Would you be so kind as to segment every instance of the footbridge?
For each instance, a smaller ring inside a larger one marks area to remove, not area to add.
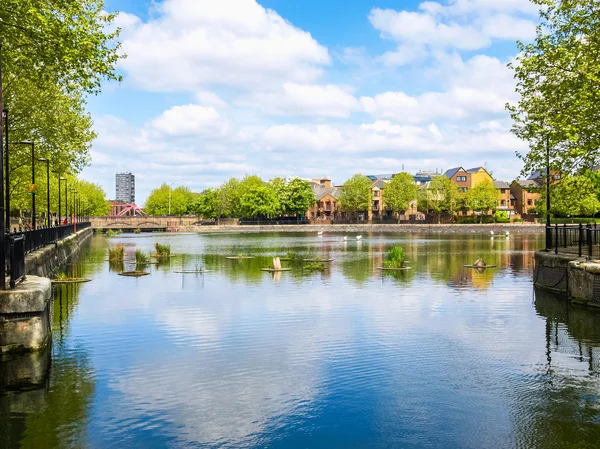
[[[132,231],[136,229],[143,231],[153,231],[178,230],[184,227],[201,224],[201,219],[194,216],[126,216],[119,217],[112,216],[106,216],[102,217],[90,217],[90,220],[92,228],[102,230],[115,230]]]

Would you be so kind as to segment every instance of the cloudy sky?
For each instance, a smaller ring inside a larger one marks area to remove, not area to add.
[[[81,176],[102,185],[111,199],[115,195],[114,174],[126,170],[136,174],[137,204],[143,204],[150,190],[164,182],[187,186],[196,191],[216,186],[229,177],[255,173],[266,179],[277,176],[330,177],[338,184],[354,173],[373,174],[475,166],[487,164],[497,179],[509,180],[518,175],[522,165],[514,154],[527,146],[510,134],[510,120],[504,109],[505,102],[515,102],[513,73],[505,66],[516,56],[515,40],[533,39],[538,11],[526,0],[445,0],[420,2],[412,0],[259,0],[106,0],[107,11],[118,11],[123,52],[128,55],[117,67],[124,78],[122,84],[107,84],[102,94],[88,101],[98,135],[92,150],[92,163]]]

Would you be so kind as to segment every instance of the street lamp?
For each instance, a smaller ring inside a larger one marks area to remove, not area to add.
[[[6,231],[10,233],[10,181],[9,158],[9,134],[8,125],[9,111],[6,109],[3,110],[4,118],[4,126],[5,148],[4,150],[5,154],[5,168],[4,166],[5,174],[5,194],[6,202],[5,200],[6,208],[5,212],[6,214]]]
[[[72,195],[71,208],[69,212],[70,218],[69,222],[72,223],[73,223],[73,212],[75,197],[76,191],[74,187],[72,187],[69,189],[72,193]]]
[[[45,162],[47,167],[47,225],[49,229],[51,226],[50,202],[50,176],[49,163],[49,159],[45,158],[39,158],[38,161],[43,162]]]
[[[168,214],[170,217],[171,213],[171,199],[172,187],[173,183],[170,183],[169,186],[169,193],[168,210]]]
[[[59,225],[62,225],[61,214],[61,181],[66,181],[66,178],[62,177],[59,177],[58,184],[58,219]],[[66,188],[65,191],[66,193]]]
[[[36,228],[36,207],[35,176],[35,147],[34,142],[30,141],[22,141],[18,144],[26,145],[30,145],[31,147],[32,179],[31,193],[32,197],[32,227],[34,231]]]

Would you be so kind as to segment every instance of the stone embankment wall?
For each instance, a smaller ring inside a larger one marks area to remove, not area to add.
[[[575,255],[561,254],[555,254],[551,252],[537,251],[535,257],[534,284],[538,287],[563,294],[573,301],[600,308],[600,263],[588,260],[584,257],[580,258]]]
[[[28,275],[36,275],[42,277],[48,277],[67,261],[72,256],[77,255],[83,242],[92,236],[93,232],[92,228],[88,228],[77,232],[54,244],[52,244],[28,254],[25,259],[25,273]]]
[[[213,226],[193,226],[183,227],[182,231],[209,233],[215,233],[219,232],[228,233],[287,232],[313,232],[324,231],[324,233],[343,233],[347,232],[354,233],[410,233],[431,234],[442,233],[446,234],[455,233],[498,233],[502,234],[506,232],[515,233],[539,233],[544,232],[544,225],[533,224],[430,224],[328,224],[321,225],[243,225],[229,226],[225,225]]]

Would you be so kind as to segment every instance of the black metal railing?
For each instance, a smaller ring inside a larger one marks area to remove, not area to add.
[[[302,225],[305,224],[309,224],[309,221],[303,218],[291,217],[283,217],[279,218],[257,218],[253,219],[241,218],[239,220],[239,225],[294,225],[298,224]]]
[[[580,257],[585,256],[596,259],[600,258],[600,230],[595,223],[586,225],[581,224],[575,225],[566,225],[568,224],[546,226],[546,251],[553,251],[557,254],[560,252],[576,252]]]
[[[7,271],[10,275],[10,283],[11,289],[20,280],[25,277],[25,256],[30,253],[47,245],[52,244],[67,237],[77,231],[91,227],[91,222],[82,222],[80,223],[71,224],[26,231],[14,232],[6,235],[6,246],[5,250],[7,266]]]

